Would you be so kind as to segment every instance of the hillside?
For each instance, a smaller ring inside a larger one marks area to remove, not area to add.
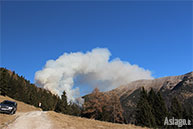
[[[180,100],[183,105],[191,107],[192,106],[193,108],[193,72],[191,72],[186,74],[178,76],[173,76],[160,78],[152,80],[141,80],[135,81],[123,86],[121,86],[111,91],[107,92],[105,92],[106,95],[111,96],[114,94],[116,94],[119,98],[124,111],[124,113],[123,114],[128,123],[130,123],[134,122],[134,116],[135,114],[133,112],[135,109],[140,95],[139,95],[141,87],[145,87],[144,88],[149,91],[151,87],[152,88],[156,91],[160,91],[166,102],[166,104],[169,108],[170,105],[169,102],[172,98],[176,97]]]
[[[15,115],[0,114],[0,128],[6,128],[10,129],[15,128],[19,128],[19,126],[23,126],[21,127],[23,128],[27,127],[28,129],[32,128],[34,129],[39,128],[43,128],[43,126],[39,126],[44,124],[44,127],[54,129],[102,129],[142,129],[142,127],[134,126],[135,125],[116,124],[107,122],[103,122],[95,120],[78,117],[66,115],[59,113],[54,112],[52,111],[44,112],[40,110],[40,109],[22,102],[14,100],[8,97],[0,96],[0,101],[6,100],[10,100],[15,101],[18,103],[18,110]],[[33,123],[30,122],[34,121],[33,122]]]
[[[51,127],[52,125],[48,124],[51,118],[53,124],[59,128],[65,128],[73,125],[74,129],[83,124],[85,127],[92,128],[99,123],[101,124],[106,123],[106,124],[100,126],[105,128],[117,126],[117,128],[124,128],[124,124],[135,124],[139,126],[156,127],[163,127],[163,122],[166,116],[170,117],[175,116],[180,119],[183,118],[187,118],[193,120],[192,115],[193,117],[193,72],[178,76],[165,77],[152,80],[140,80],[132,82],[124,86],[121,86],[113,90],[106,92],[100,92],[97,88],[90,94],[83,97],[85,101],[81,107],[74,103],[67,103],[67,98],[64,90],[61,97],[51,93],[50,91],[39,87],[31,83],[23,77],[18,75],[11,71],[0,67],[0,94],[8,96],[16,100],[21,101],[27,104],[33,105],[34,106],[24,108],[25,106],[18,107],[18,111],[15,115],[11,116],[3,114],[1,124],[1,126],[5,126],[10,123],[16,119],[15,124],[9,127],[13,128],[21,125],[28,129],[28,125],[29,121],[35,121],[32,119],[36,119],[36,124],[34,128],[38,125],[39,121],[45,121],[41,123],[43,123],[45,127]],[[39,103],[41,103],[41,111],[35,111]],[[144,92],[145,98],[143,95],[141,98],[142,88],[145,87]],[[85,117],[91,119],[78,119],[81,117],[73,117],[78,116]],[[28,119],[28,122],[22,123],[23,119]],[[149,119],[155,119],[156,123]],[[96,119],[93,121],[97,123],[92,123],[92,119]],[[102,121],[107,121],[111,123],[101,122]],[[78,125],[77,121],[82,121]],[[121,124],[112,124],[114,123],[123,123]],[[31,116],[36,117],[31,119]],[[151,117],[147,115],[152,114]],[[178,110],[172,110],[174,109],[180,109]],[[67,113],[68,115],[62,115]],[[67,116],[69,115],[73,115],[75,116]],[[159,118],[160,115],[163,118]],[[139,118],[145,118],[142,120]],[[102,120],[100,121],[94,121],[96,120]],[[90,124],[85,124],[84,122],[88,123]],[[150,92],[152,93],[150,97]],[[139,115],[139,110],[141,112]],[[144,112],[149,112],[147,113],[142,113]],[[59,113],[52,112],[54,111]],[[146,114],[146,116],[142,115]],[[47,111],[49,112],[42,112]],[[64,114],[57,114],[62,113]],[[130,126],[132,125],[125,125]]]
[[[9,124],[13,122],[19,115],[19,114],[28,112],[33,111],[41,111],[41,109],[30,105],[24,103],[13,99],[9,97],[0,96],[0,102],[2,102],[4,100],[9,100],[17,102],[18,105],[17,109],[17,113],[13,115],[4,114],[0,114],[0,128],[4,127]]]

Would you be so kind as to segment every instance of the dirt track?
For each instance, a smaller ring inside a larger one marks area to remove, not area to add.
[[[32,111],[30,112],[17,114],[19,115],[17,119],[12,123],[10,124],[6,127],[3,129],[52,129],[52,124],[51,124],[52,122],[48,119],[47,114],[47,112],[39,111]]]
[[[30,105],[24,103],[10,98],[6,96],[7,97],[3,96],[0,96],[0,102],[2,102],[4,100],[9,100],[17,102],[18,105],[16,114],[12,115],[4,114],[0,114],[0,129],[7,127],[8,125],[12,123],[22,114],[27,112],[36,111],[41,111],[41,109]]]

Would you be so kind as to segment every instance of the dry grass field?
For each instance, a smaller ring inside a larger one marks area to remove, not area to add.
[[[20,129],[22,125],[23,127],[21,128],[34,129],[45,129],[44,126],[47,129],[146,129],[141,127],[133,125],[127,124],[129,125],[123,124],[118,124],[106,122],[99,121],[97,120],[89,119],[78,117],[57,113],[53,111],[44,112],[39,108],[29,105],[19,101],[14,100],[8,97],[0,96],[0,101],[6,100],[10,100],[15,101],[18,103],[18,109],[16,113],[17,114],[12,115],[4,114],[0,114],[0,128],[10,129],[14,128],[15,129]]]
[[[122,124],[118,124],[107,122],[100,121],[96,120],[83,118],[79,117],[72,116],[61,114],[51,111],[49,111],[48,114],[49,117],[54,124],[55,125],[57,125],[56,128],[67,129],[146,129],[141,127],[129,124],[130,125]]]

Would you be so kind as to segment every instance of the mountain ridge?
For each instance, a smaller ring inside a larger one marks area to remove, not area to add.
[[[133,114],[134,109],[135,110],[138,99],[139,99],[140,93],[141,88],[143,87],[148,91],[152,88],[157,92],[159,91],[162,95],[166,103],[168,108],[170,105],[169,100],[170,102],[171,98],[177,97],[185,106],[188,105],[193,105],[193,72],[190,72],[182,75],[174,76],[163,77],[155,79],[149,80],[140,80],[134,81],[126,85],[123,85],[117,88],[107,92],[104,92],[105,94],[110,96],[114,94],[115,94],[119,97],[123,110],[124,110],[123,115],[127,121],[128,123],[132,123],[136,122],[134,120],[135,114]]]

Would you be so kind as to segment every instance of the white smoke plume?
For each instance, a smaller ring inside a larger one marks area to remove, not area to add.
[[[109,61],[111,54],[109,50],[105,48],[96,48],[91,51],[84,53],[80,52],[72,53],[65,53],[56,60],[47,60],[45,67],[41,70],[36,72],[35,77],[35,81],[38,86],[48,89],[54,93],[58,94],[60,96],[65,89],[68,101],[75,102],[75,98],[80,97],[79,89],[83,84],[89,88],[93,88],[98,87],[102,91],[107,91],[122,85],[129,83],[129,82],[141,79],[153,79],[149,70],[145,70],[136,65],[132,65],[128,62],[124,62],[117,58]],[[74,82],[76,79],[77,83],[76,88],[74,88]]]

